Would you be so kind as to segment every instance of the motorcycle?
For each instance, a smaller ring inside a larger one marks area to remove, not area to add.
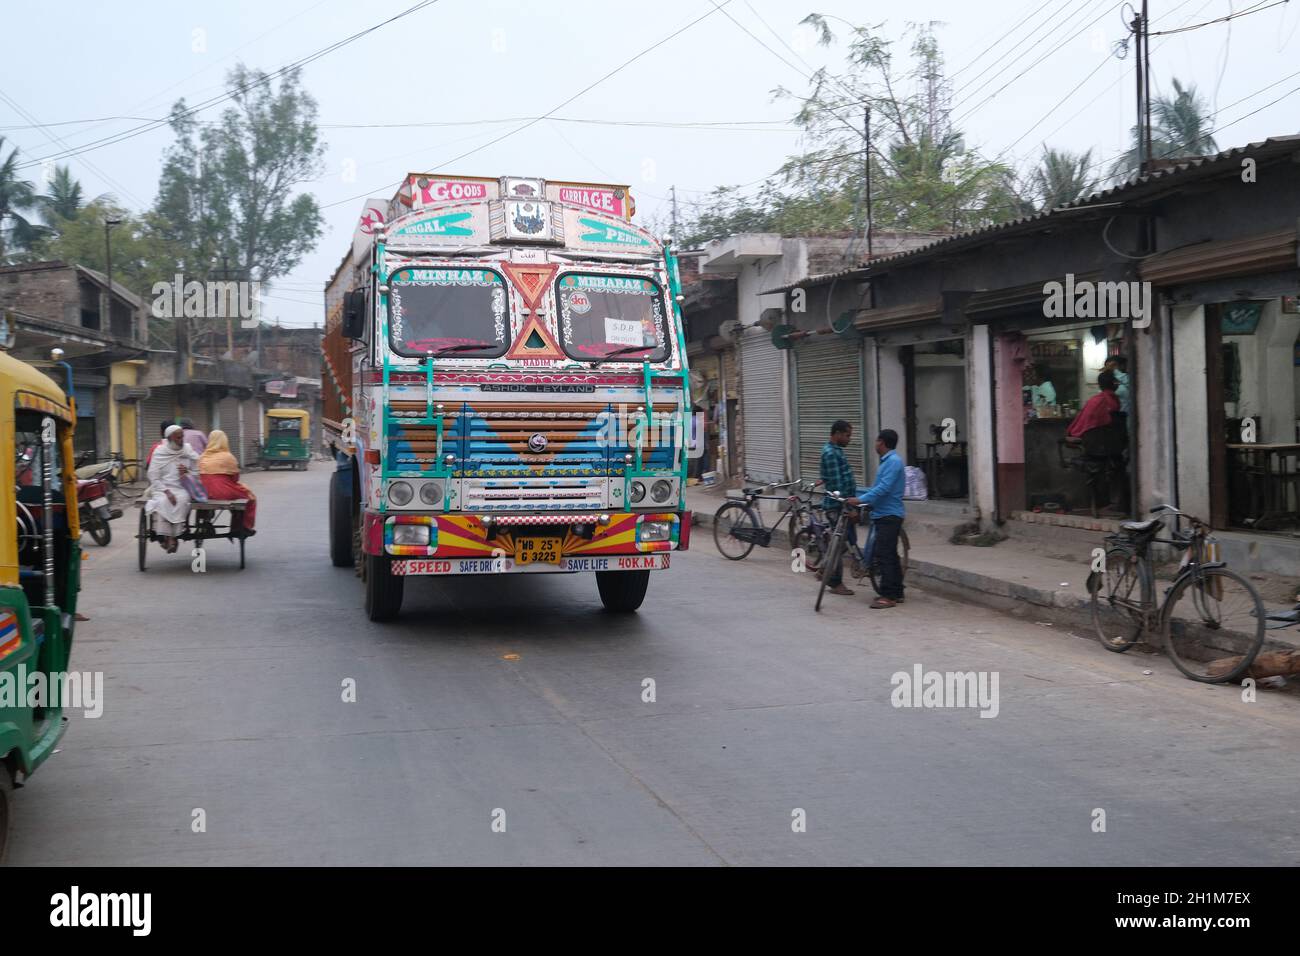
[[[122,516],[122,510],[111,505],[118,463],[111,461],[76,469],[80,524],[82,528],[89,532],[93,540],[101,546],[107,546],[111,540],[111,530],[110,521]]]

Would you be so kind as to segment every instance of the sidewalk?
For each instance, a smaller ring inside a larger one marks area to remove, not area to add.
[[[936,517],[933,507],[920,507],[915,521],[910,514],[905,526],[909,535],[911,553],[906,584],[1047,624],[1060,633],[1092,634],[1092,619],[1086,584],[1090,568],[1090,551],[1081,549],[1077,560],[1067,560],[1044,553],[1045,549],[1022,539],[1010,538],[990,547],[955,545],[946,540],[952,528],[964,520],[955,509],[947,519]],[[687,506],[695,512],[697,528],[711,530],[713,514],[726,499],[725,491],[694,486],[687,489]],[[1266,647],[1289,650],[1300,647],[1300,632],[1292,628],[1266,632]],[[764,502],[763,519],[769,528],[779,511],[779,502]],[[790,547],[782,527],[773,536],[773,547]],[[708,533],[695,538],[697,548],[713,548],[712,537]],[[1266,607],[1287,606],[1264,593]],[[1157,583],[1166,577],[1157,570]],[[1098,532],[1096,544],[1100,547],[1102,535]]]

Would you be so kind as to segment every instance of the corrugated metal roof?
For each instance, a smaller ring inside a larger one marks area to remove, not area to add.
[[[940,239],[919,248],[876,258],[868,264],[832,273],[809,277],[794,283],[768,290],[763,294],[785,292],[797,287],[811,287],[850,277],[867,278],[903,263],[922,260],[937,251],[978,243],[991,236],[1036,226],[1057,217],[1091,207],[1130,200],[1178,183],[1172,181],[1179,178],[1192,179],[1211,176],[1229,169],[1239,170],[1241,160],[1249,156],[1259,161],[1275,158],[1300,149],[1300,134],[1270,138],[1221,152],[1213,156],[1191,158],[1152,172],[1044,212],[982,227]]]

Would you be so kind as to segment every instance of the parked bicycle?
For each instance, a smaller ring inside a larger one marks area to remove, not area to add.
[[[1249,669],[1263,644],[1266,616],[1262,600],[1251,582],[1216,559],[1214,540],[1207,525],[1169,505],[1160,505],[1151,514],[1172,516],[1175,524],[1168,540],[1156,536],[1164,525],[1163,517],[1121,523],[1119,532],[1106,537],[1105,570],[1091,572],[1088,581],[1094,624],[1099,641],[1108,650],[1121,653],[1158,631],[1169,657],[1189,679],[1212,683],[1234,681]],[[1164,593],[1163,603],[1157,603],[1150,547],[1153,543],[1172,544],[1184,550],[1179,571]],[[1188,530],[1179,530],[1180,518],[1188,522]]]
[[[858,520],[858,509],[841,505],[838,518],[828,535],[824,550],[826,557],[819,574],[820,582],[814,609],[819,612],[831,569],[842,563],[849,522]],[[875,528],[873,523],[865,544],[860,547],[854,547],[850,554],[850,572],[860,586],[864,579],[868,579],[876,596],[883,596],[880,587],[882,578],[875,550]],[[901,576],[905,579],[910,557],[910,543],[905,530],[899,529],[898,545]],[[869,515],[870,506],[863,504],[861,510],[863,515]],[[831,497],[840,500],[844,497],[838,493],[831,493]]]
[[[769,547],[774,533],[783,521],[787,521],[787,533],[793,547],[805,546],[805,561],[811,569],[819,555],[809,556],[807,547],[818,547],[829,524],[820,508],[812,504],[810,497],[821,481],[796,479],[787,483],[759,486],[748,486],[742,489],[743,499],[727,501],[716,510],[713,521],[713,536],[719,552],[729,560],[742,560],[750,554],[755,546]],[[765,527],[756,503],[761,500],[784,501],[784,505],[771,527]],[[764,494],[769,490],[787,490],[787,495]]]

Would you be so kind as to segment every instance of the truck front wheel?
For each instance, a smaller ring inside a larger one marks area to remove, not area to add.
[[[391,621],[397,617],[402,605],[404,589],[404,578],[392,573],[390,560],[384,555],[366,555],[364,559],[365,563],[365,608],[369,620],[376,622]]]
[[[331,476],[329,494],[329,537],[331,561],[334,567],[354,567],[353,548],[353,520],[351,496],[344,491],[345,484],[350,491],[350,473],[346,471],[337,471]]]
[[[642,571],[626,571],[596,572],[597,583],[602,603],[607,611],[619,613],[635,612],[643,602],[646,592],[651,571]]]

